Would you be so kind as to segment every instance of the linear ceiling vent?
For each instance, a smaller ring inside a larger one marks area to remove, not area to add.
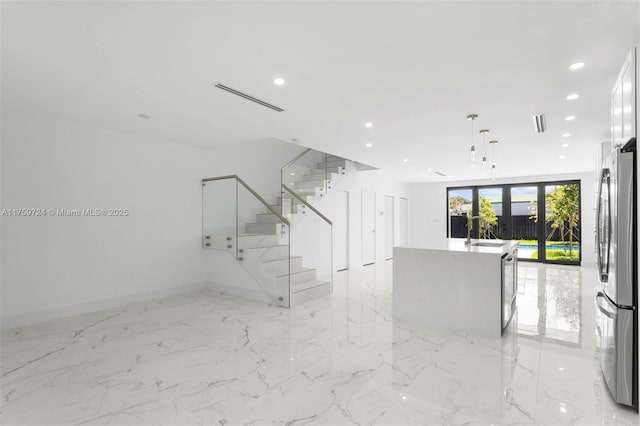
[[[546,131],[546,118],[544,113],[533,115],[534,129],[537,133],[541,133]]]
[[[433,172],[441,176],[446,177],[447,177],[447,175],[438,171]]]
[[[214,82],[216,83],[212,83],[212,86],[226,91],[233,94],[261,105],[276,111],[281,112],[285,111],[284,109],[269,103],[237,90],[218,82]]]

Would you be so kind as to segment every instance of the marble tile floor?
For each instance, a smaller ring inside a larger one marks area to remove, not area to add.
[[[353,425],[494,425],[533,424],[638,425],[638,414],[613,403],[598,372],[594,358],[593,269],[521,263],[519,269],[518,312],[503,339],[480,338],[446,330],[418,327],[392,320],[391,309],[391,262],[336,275],[334,294],[288,310],[206,290],[3,331],[1,337],[1,425]]]

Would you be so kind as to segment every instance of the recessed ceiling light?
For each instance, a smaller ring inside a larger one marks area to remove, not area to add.
[[[427,170],[428,172],[432,172],[434,170],[432,168],[428,168]]]
[[[571,121],[575,119],[576,117],[574,115],[571,115],[567,116],[563,119],[566,121]]]
[[[568,143],[564,143],[560,145],[562,146],[561,147],[565,148],[569,146],[569,145]]]
[[[145,114],[139,114],[136,116],[142,119],[150,119],[151,117],[149,115]]]
[[[368,148],[370,148],[374,145],[371,143],[366,143],[366,145],[364,145]]]
[[[568,100],[574,100],[579,98],[580,96],[580,95],[576,93],[573,93],[566,96],[567,101]]]
[[[404,160],[403,158],[403,162],[405,162],[405,163],[409,161],[406,157]]]
[[[278,86],[281,86],[285,84],[285,79],[280,77],[273,79],[273,83]]]
[[[558,157],[561,159],[565,159],[567,157],[563,156]]]
[[[295,172],[291,172],[290,175],[293,176],[295,175]]]
[[[563,133],[561,136],[564,138],[570,137],[572,135],[569,133]]]
[[[374,125],[373,124],[372,122],[366,122],[365,125],[365,127],[370,128]]]
[[[571,64],[569,67],[570,70],[577,70],[583,68],[585,64],[584,62],[578,62]]]

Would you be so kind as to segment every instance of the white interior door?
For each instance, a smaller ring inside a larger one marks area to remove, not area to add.
[[[363,190],[362,195],[362,256],[363,265],[366,265],[375,263],[376,244],[375,231],[376,226],[375,213],[375,193]]]
[[[408,224],[409,220],[408,207],[408,199],[404,198],[399,198],[399,227],[398,246],[408,246]]]
[[[394,234],[394,196],[384,196],[384,209],[385,233],[385,259],[389,259],[393,258]]]
[[[337,271],[348,269],[349,245],[349,193],[346,191],[335,190],[336,207],[336,212],[333,223],[334,243],[334,262],[335,268]]]

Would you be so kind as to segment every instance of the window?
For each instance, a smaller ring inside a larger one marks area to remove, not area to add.
[[[580,181],[561,181],[532,183],[482,186],[447,188],[448,214],[447,235],[452,238],[466,238],[469,231],[468,224],[471,224],[470,234],[473,238],[492,239],[511,239],[519,241],[519,259],[552,263],[579,264],[581,259],[580,242],[581,237],[580,224]],[[472,221],[470,219],[477,216],[480,218]]]

